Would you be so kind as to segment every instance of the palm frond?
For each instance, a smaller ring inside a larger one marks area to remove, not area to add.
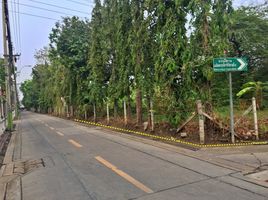
[[[236,94],[237,97],[240,97],[247,93],[254,91],[254,87],[247,87],[243,89]]]

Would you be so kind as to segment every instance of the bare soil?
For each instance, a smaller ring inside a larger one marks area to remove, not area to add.
[[[3,133],[5,134],[0,135],[0,167],[1,167],[3,162],[6,150],[7,150],[8,144],[11,138],[11,134],[7,132]]]
[[[154,135],[162,136],[167,137],[171,137],[185,141],[195,143],[199,143],[199,125],[197,120],[194,120],[188,123],[180,132],[181,133],[176,133],[176,128],[172,127],[169,123],[165,122],[157,123],[156,122],[154,131],[148,130],[150,129],[144,130],[144,126],[138,126],[134,120],[129,121],[127,125],[124,125],[124,120],[121,118],[115,119],[111,119],[109,124],[107,124],[106,118],[98,118],[97,123],[99,123],[116,127],[122,128],[148,133]],[[206,120],[205,126],[206,140],[206,144],[210,144],[229,143],[231,142],[230,132],[220,128],[216,125]],[[245,142],[256,141],[256,137],[254,134],[254,128],[252,120],[243,119],[240,123],[236,126],[235,131],[238,135],[237,142]],[[268,131],[263,130],[260,128],[259,132],[260,140],[263,141],[268,141]],[[264,126],[268,127],[268,119],[264,120],[259,120],[260,127]],[[182,132],[186,132],[187,136],[182,138],[181,135]],[[92,119],[88,119],[89,121],[93,121],[93,117]]]

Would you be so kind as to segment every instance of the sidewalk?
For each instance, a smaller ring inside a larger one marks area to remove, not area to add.
[[[209,156],[222,159],[232,163],[241,165],[246,166],[251,168],[253,169],[243,174],[243,178],[248,179],[248,181],[252,181],[253,182],[264,186],[268,188],[268,145],[257,145],[255,146],[236,147],[234,148],[225,148],[203,149],[198,152]]]
[[[5,124],[4,119],[1,119],[0,122],[0,137],[4,132],[5,128]]]
[[[13,132],[12,131],[12,135],[6,151],[2,167],[0,169],[0,200],[12,199],[16,200],[20,200],[21,198],[21,191],[20,187],[21,181],[20,174],[21,168],[21,164],[19,163],[15,163],[16,158],[19,158],[19,153],[18,148],[20,148],[19,135],[18,131],[17,130]],[[1,123],[1,128],[4,127],[4,122]]]

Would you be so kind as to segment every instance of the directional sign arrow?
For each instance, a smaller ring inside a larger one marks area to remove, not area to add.
[[[217,58],[213,59],[213,68],[214,72],[228,72],[243,71],[247,71],[247,69],[248,63],[242,58]]]
[[[239,58],[240,59],[237,59],[240,64],[241,64],[239,68],[238,67],[238,71],[242,71],[247,65],[247,64],[244,60]]]

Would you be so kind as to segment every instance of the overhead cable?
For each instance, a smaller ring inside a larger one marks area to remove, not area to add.
[[[36,6],[28,5],[30,4],[19,3],[19,5],[23,6],[37,9],[47,11],[56,13],[61,14],[67,15],[74,16],[74,14],[62,12],[57,10],[53,10],[49,9]],[[85,16],[77,16],[82,18]]]
[[[60,6],[53,4],[45,3],[40,1],[34,0],[27,0],[29,1],[45,5],[55,7],[62,9],[71,11],[85,14],[89,15],[89,12],[85,12],[73,9]]]

